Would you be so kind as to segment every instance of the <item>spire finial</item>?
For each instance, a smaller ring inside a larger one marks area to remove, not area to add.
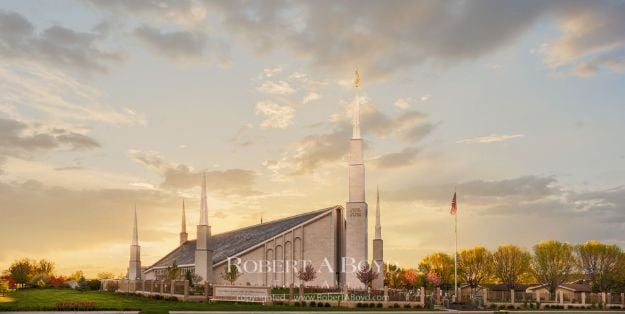
[[[380,212],[380,201],[379,186],[377,186],[376,189],[377,189],[376,215],[375,234],[375,239],[381,239],[381,231]]]
[[[132,241],[132,245],[138,245],[138,231],[137,216],[137,212],[136,205],[135,203],[134,210],[134,221],[133,228]]]
[[[201,196],[201,206],[200,221],[200,225],[208,225],[208,213],[207,202],[206,181],[206,175],[204,171],[203,173],[202,189]]]

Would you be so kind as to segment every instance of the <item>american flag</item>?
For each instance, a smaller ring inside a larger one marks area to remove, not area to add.
[[[450,211],[451,215],[455,215],[457,211],[457,205],[456,196],[456,192],[454,192],[453,198],[451,204],[451,209]]]

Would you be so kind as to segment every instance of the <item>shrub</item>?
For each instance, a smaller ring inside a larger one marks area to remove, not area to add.
[[[89,290],[91,290],[95,291],[100,290],[101,286],[101,284],[100,280],[94,279],[92,280],[87,281],[87,285],[89,288]]]
[[[489,308],[494,310],[495,308],[496,310],[497,306],[496,304],[491,304],[490,303]]]
[[[318,302],[317,305],[317,307],[322,307],[325,305],[321,302]]]
[[[178,298],[174,296],[169,296],[165,298],[165,300],[170,301],[178,301]]]
[[[383,306],[383,304],[381,303],[377,303],[376,307],[377,305],[377,308],[382,308]]]
[[[310,307],[315,307],[316,306],[316,302],[315,301],[311,301],[309,304]]]
[[[114,292],[118,290],[119,288],[119,283],[116,281],[108,281],[106,284],[106,290],[109,292]]]
[[[301,302],[297,301],[296,302],[295,301],[293,305],[297,307],[300,307],[300,303]]]
[[[393,306],[393,308],[400,308],[399,304],[398,303],[394,303]]]
[[[411,305],[410,304],[406,304],[405,303],[404,308],[411,308]]]
[[[507,308],[510,309],[515,309],[515,306],[512,304],[510,304],[510,306],[509,304]]]
[[[375,308],[375,303],[369,303],[369,307],[371,308]]]
[[[418,304],[413,307],[416,309],[421,309],[422,307],[422,306]]]
[[[331,307],[331,305],[327,302],[323,305],[326,307]]]

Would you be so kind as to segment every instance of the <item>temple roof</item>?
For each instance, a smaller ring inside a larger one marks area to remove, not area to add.
[[[247,249],[251,248],[312,219],[332,211],[339,205],[281,219],[234,230],[228,232],[212,235],[210,241],[214,250],[213,255],[213,264],[216,264]],[[196,245],[196,240],[189,240],[184,243],[166,255],[147,269],[171,266],[175,260],[177,265],[187,265],[194,264]]]

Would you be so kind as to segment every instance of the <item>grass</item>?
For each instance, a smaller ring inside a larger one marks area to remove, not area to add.
[[[149,299],[141,296],[95,291],[88,291],[82,292],[70,289],[21,289],[10,293],[9,297],[0,297],[5,299],[0,299],[0,311],[23,311],[56,310],[58,302],[96,302],[95,310],[139,310],[143,313],[150,314],[167,314],[170,310],[175,311],[187,310],[196,311],[300,311],[320,311],[357,310],[338,307],[324,308],[310,307],[298,307],[286,305],[278,305],[266,306],[258,304],[226,303],[188,302],[173,301]],[[358,310],[380,310],[363,308]]]

